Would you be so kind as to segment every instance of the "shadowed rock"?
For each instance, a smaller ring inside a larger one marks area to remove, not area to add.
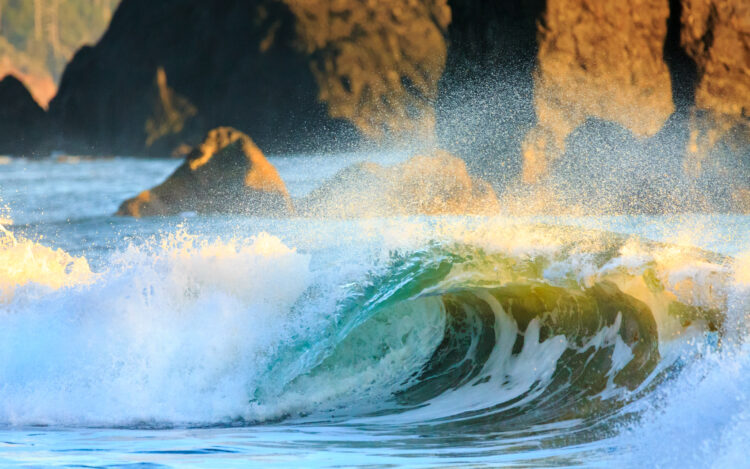
[[[463,214],[497,214],[499,207],[495,193],[489,184],[468,174],[464,161],[443,151],[437,151],[431,156],[415,156],[403,163],[388,168],[372,162],[359,163],[341,171],[298,203],[298,213],[308,216],[338,218],[356,218],[385,216]]]
[[[2,151],[19,156],[36,156],[49,150],[46,140],[46,116],[44,110],[40,107],[26,88],[19,80],[11,75],[7,75],[0,83],[0,142],[2,142]]]
[[[447,33],[448,49],[445,71],[440,82],[440,92],[436,107],[439,146],[466,160],[471,171],[489,181],[500,191],[521,172],[521,145],[525,132],[535,124],[532,74],[536,60],[537,22],[543,13],[546,1],[542,0],[448,0],[452,17]]]
[[[359,142],[361,134],[376,140],[388,136],[430,135],[435,124],[432,109],[447,50],[442,35],[451,15],[444,0],[390,1],[214,0],[207,2],[200,0],[123,0],[100,43],[79,51],[65,70],[58,94],[49,105],[64,150],[85,154],[168,155],[179,144],[195,145],[208,130],[226,124],[249,134],[266,152],[279,153],[338,150]]]
[[[307,56],[300,51],[294,16],[282,2],[267,0],[159,0],[124,0],[118,8],[106,33],[95,46],[81,48],[64,71],[57,96],[51,101],[49,110],[63,150],[83,154],[107,154],[168,156],[179,143],[196,146],[210,129],[229,125],[248,134],[266,151],[275,153],[304,151],[350,144],[354,136],[354,126],[343,120],[329,117],[324,103],[319,100],[319,90]]]
[[[277,171],[248,136],[232,128],[218,128],[209,132],[203,142],[190,153],[183,164],[161,184],[124,202],[117,211],[116,215],[140,217],[178,214],[190,211],[201,213],[225,213],[264,216],[288,215],[292,210],[289,194]]]

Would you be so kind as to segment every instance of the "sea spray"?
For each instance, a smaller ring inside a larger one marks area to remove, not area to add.
[[[15,294],[0,309],[0,421],[13,424],[115,425],[229,422],[248,414],[248,396],[267,353],[281,340],[293,304],[309,285],[308,256],[295,252],[270,235],[262,234],[242,242],[202,242],[185,235],[171,236],[156,248],[128,248],[113,256],[110,269],[80,283],[78,270],[65,270],[70,256],[30,242],[3,250],[1,254],[26,270],[2,272],[4,284],[15,283]],[[18,250],[34,256],[18,264]],[[36,291],[36,285],[54,286],[41,296]]]
[[[59,289],[63,287],[89,283],[94,275],[91,271],[85,258],[72,256],[60,249],[51,248],[39,243],[20,237],[16,237],[6,226],[12,226],[12,219],[0,212],[0,304],[10,302],[19,288],[26,287],[27,296],[32,296],[32,290],[38,295],[43,295],[47,291]]]

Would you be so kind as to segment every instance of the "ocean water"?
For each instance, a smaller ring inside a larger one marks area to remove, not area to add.
[[[714,214],[598,217],[418,217],[342,221],[183,215],[160,219],[112,218],[119,202],[164,179],[179,162],[118,158],[106,160],[4,160],[0,168],[1,231],[0,236],[0,467],[351,467],[355,466],[588,467],[750,467],[750,347],[746,341],[750,300],[750,216]],[[301,196],[362,155],[271,157],[294,197]],[[379,162],[395,163],[406,155],[378,155]]]

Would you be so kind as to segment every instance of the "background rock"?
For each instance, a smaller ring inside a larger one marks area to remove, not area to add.
[[[45,109],[56,92],[58,81],[64,68],[80,46],[97,41],[106,28],[113,12],[120,0],[0,0],[0,79],[10,73],[21,79],[39,104]]]
[[[510,1],[470,0],[449,0],[452,16],[447,35],[448,51],[445,71],[439,83],[439,97],[437,103],[437,129],[440,146],[465,159],[472,173],[480,175],[500,190],[517,177],[521,170],[521,145],[525,134],[536,122],[532,74],[536,63],[537,39],[537,23],[544,11],[546,0],[514,0]]]
[[[681,0],[681,42],[689,56],[695,61],[698,73],[695,94],[695,110],[691,118],[691,133],[686,167],[694,173],[700,171],[702,161],[721,140],[728,137],[733,145],[750,149],[750,3],[744,0]]]
[[[327,104],[330,115],[350,121],[368,137],[377,140],[387,137],[398,139],[431,138],[434,130],[434,102],[437,97],[437,84],[443,72],[446,58],[446,45],[443,35],[451,19],[451,12],[445,0],[380,0],[376,2],[357,0],[314,1],[304,0],[283,0],[295,15],[301,44],[305,53],[312,58],[311,65],[320,89],[320,98]]]
[[[46,140],[47,135],[46,115],[43,109],[39,106],[30,93],[20,81],[12,75],[8,75],[0,81],[0,132],[0,142],[2,142],[2,151],[18,156],[37,156],[50,150]]]
[[[319,91],[307,57],[298,50],[295,17],[284,4],[275,1],[253,0],[218,0],[210,2],[195,0],[124,0],[116,12],[109,28],[97,46],[80,49],[65,71],[58,94],[50,104],[50,115],[59,128],[59,145],[67,151],[86,154],[169,155],[177,143],[196,145],[208,130],[225,124],[249,133],[266,150],[274,153],[312,150],[351,141],[353,126],[344,121],[329,117],[325,105],[318,100]],[[158,70],[163,70],[170,92],[198,112],[180,126],[156,139],[150,139],[147,128],[170,127],[158,121],[167,117],[158,111],[161,94],[158,83]]]
[[[144,0],[124,0],[115,14],[109,29],[97,46],[80,50],[66,70],[58,94],[50,105],[50,114],[60,130],[59,145],[69,152],[95,154],[167,155],[180,143],[194,144],[209,129],[226,124],[248,133],[269,153],[289,153],[347,148],[358,141],[358,131],[372,138],[431,134],[434,124],[432,107],[446,54],[442,33],[450,18],[443,0],[400,2],[261,0],[166,0],[155,3]],[[171,104],[180,103],[181,112],[168,112],[164,99],[166,88],[159,83],[167,83]]]
[[[535,74],[535,97],[537,126],[527,137],[524,147],[524,181],[535,182],[546,170],[549,160],[563,153],[567,136],[591,117],[617,123],[639,137],[653,136],[659,131],[674,110],[669,71],[663,57],[669,11],[668,1],[662,0],[626,0],[611,2],[595,0],[548,0],[543,20],[539,27],[538,65]]]

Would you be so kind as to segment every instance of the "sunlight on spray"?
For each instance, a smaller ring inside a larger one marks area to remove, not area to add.
[[[16,236],[6,227],[13,225],[7,207],[0,210],[0,304],[10,301],[18,288],[28,285],[40,286],[46,289],[56,290],[65,287],[90,283],[94,277],[86,258],[72,256],[60,249],[54,249],[32,241]]]

